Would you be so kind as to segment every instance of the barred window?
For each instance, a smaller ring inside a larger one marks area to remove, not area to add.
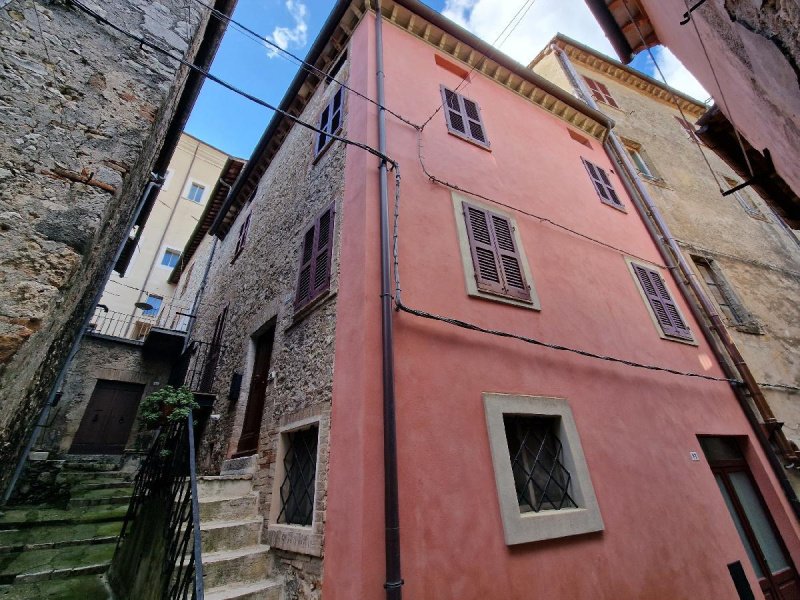
[[[281,508],[277,521],[280,523],[311,526],[313,518],[317,461],[318,425],[305,429],[284,433],[285,452],[283,457],[284,477],[280,487]]]
[[[563,447],[557,433],[558,419],[549,417],[510,415],[504,415],[504,424],[519,507],[521,513],[544,510],[559,510],[563,508],[578,508],[577,504],[571,493],[572,476],[562,462]]]

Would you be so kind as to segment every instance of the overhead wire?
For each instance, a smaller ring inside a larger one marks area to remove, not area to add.
[[[522,18],[516,19],[524,9],[526,14],[537,0],[525,0],[517,12],[501,31],[495,39],[491,46],[495,46],[506,31],[511,27],[512,23],[515,23],[506,37],[505,42],[511,34],[521,22]],[[485,53],[471,68],[464,76],[453,91],[456,92],[468,81],[471,74],[477,69],[482,67],[488,57]],[[420,129],[424,129],[427,125],[444,106],[444,100],[443,98],[434,111],[422,124]]]
[[[192,0],[208,9],[217,17],[231,24],[239,33],[260,44],[266,44],[273,48],[278,54],[290,57],[307,72],[312,72],[321,76],[325,79],[336,83],[357,96],[382,109],[404,123],[416,129],[421,127],[386,106],[382,105],[362,92],[356,90],[319,68],[250,28],[239,21],[218,10],[203,0]]]

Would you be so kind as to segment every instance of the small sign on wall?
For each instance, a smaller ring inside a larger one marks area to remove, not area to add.
[[[690,457],[691,461],[698,461],[700,460],[699,455],[697,452],[693,451],[690,452]]]

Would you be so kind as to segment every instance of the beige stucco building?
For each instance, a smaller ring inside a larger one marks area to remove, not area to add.
[[[113,335],[119,335],[124,323],[130,323],[128,336],[135,338],[145,333],[146,326],[134,331],[138,320],[148,324],[156,321],[165,327],[178,327],[187,323],[192,301],[182,302],[176,298],[176,284],[169,281],[173,268],[181,262],[184,247],[201,218],[217,182],[229,158],[224,152],[184,132],[169,165],[163,185],[132,255],[123,277],[115,271],[107,282],[100,304],[109,311],[99,310],[97,320],[97,328],[114,328]],[[137,303],[151,305],[152,309],[135,307]]]
[[[616,122],[614,130],[626,147],[643,183],[721,316],[729,332],[759,382],[784,385],[790,388],[761,387],[788,440],[800,445],[800,343],[800,244],[792,231],[750,187],[724,198],[718,188],[730,189],[742,180],[727,164],[693,135],[693,128],[685,128],[685,120],[693,123],[708,109],[703,104],[560,34],[531,63],[529,67],[566,90],[577,94],[568,70],[573,68],[598,107]],[[553,46],[563,51],[561,60]]]

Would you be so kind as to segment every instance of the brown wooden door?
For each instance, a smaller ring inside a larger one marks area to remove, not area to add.
[[[116,381],[98,380],[70,448],[70,454],[122,454],[131,431],[137,411],[144,389],[144,385]]]
[[[800,578],[777,528],[759,491],[735,439],[731,438],[718,437],[700,439],[719,488],[758,580],[760,588],[767,600],[800,600]]]
[[[273,347],[275,330],[273,325],[263,334],[257,338],[255,356],[243,426],[237,449],[236,456],[248,455],[257,452],[260,431],[265,402],[271,356]]]

